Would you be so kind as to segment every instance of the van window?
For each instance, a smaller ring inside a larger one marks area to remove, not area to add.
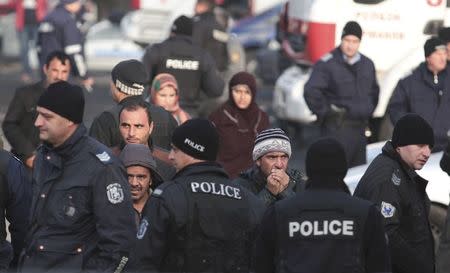
[[[377,4],[382,2],[386,0],[354,0],[355,3],[362,4]]]

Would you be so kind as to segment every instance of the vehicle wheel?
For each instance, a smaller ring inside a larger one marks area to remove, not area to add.
[[[435,249],[435,253],[436,253],[439,246],[441,234],[445,227],[445,223],[447,214],[447,210],[441,206],[436,204],[432,204],[430,210],[429,218],[430,224],[430,226],[435,244],[434,243]]]

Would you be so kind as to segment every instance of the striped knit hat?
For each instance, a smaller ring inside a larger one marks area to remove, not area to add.
[[[258,134],[255,140],[255,143],[253,151],[253,160],[255,161],[266,154],[272,152],[281,152],[286,153],[290,158],[291,154],[291,148],[290,139],[282,129],[278,128],[274,128],[272,129],[268,129],[264,130]]]

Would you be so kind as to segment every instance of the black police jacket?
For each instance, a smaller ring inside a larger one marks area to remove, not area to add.
[[[40,96],[45,90],[44,81],[41,81],[34,84],[25,86],[17,89],[10,103],[2,125],[2,128],[5,135],[12,148],[11,152],[24,161],[33,154],[40,143],[39,134],[39,130],[34,126],[34,122],[37,116],[36,108],[37,102]]]
[[[374,205],[364,200],[353,197],[339,189],[327,188],[316,188],[312,186],[291,198],[279,201],[270,206],[266,212],[260,226],[260,231],[255,242],[255,272],[259,273],[280,272],[324,273],[365,272],[389,272],[390,268],[387,244],[380,214]]]
[[[392,264],[394,273],[434,273],[434,243],[428,220],[430,205],[425,189],[428,182],[405,164],[395,150],[389,140],[382,149],[382,153],[375,158],[366,171],[355,190],[354,195],[375,202],[384,217],[384,222],[389,241]]]
[[[200,105],[200,90],[209,97],[218,97],[222,94],[224,87],[224,82],[219,74],[214,61],[209,53],[193,43],[192,38],[185,35],[175,35],[158,44],[153,45],[147,48],[142,61],[148,72],[151,80],[157,75],[161,73],[170,73],[176,78],[179,86],[180,106],[186,111],[194,117],[198,116],[198,108]]]
[[[143,100],[142,96],[130,96],[125,98],[112,108],[96,117],[90,127],[89,135],[93,137],[108,147],[118,147],[123,140],[120,134],[119,127],[119,113],[125,103],[132,100]],[[162,107],[147,103],[154,126],[151,136],[152,144],[167,150],[171,150],[170,141],[174,130],[178,125],[178,124],[171,114]]]
[[[125,174],[125,169],[111,153],[109,149],[86,134],[86,128],[81,123],[74,133],[60,146],[53,148],[45,144],[39,147],[33,174],[33,199],[31,209],[31,223],[27,236],[27,244],[22,263],[22,272],[45,272],[49,271],[66,272],[94,271],[111,272],[121,272],[128,262],[135,237],[135,230],[133,210],[129,186]]]
[[[221,166],[213,162],[202,162],[190,165],[179,171],[172,181],[166,182],[153,191],[146,214],[149,223],[145,234],[140,233],[142,242],[138,242],[138,246],[142,246],[144,254],[141,259],[141,271],[145,272],[155,270],[167,272],[249,272],[251,247],[255,229],[262,215],[264,206],[255,196],[238,185],[231,182]]]
[[[29,209],[31,202],[31,180],[24,166],[20,161],[7,151],[0,149],[0,272],[8,267],[15,268],[21,251],[24,245],[24,241],[28,226]],[[10,244],[6,239],[7,235],[5,219],[10,223],[9,228],[11,235],[12,250]]]
[[[342,52],[339,47],[324,56],[314,66],[310,77],[305,85],[304,96],[306,102],[312,112],[318,116],[319,120],[325,120],[327,116],[332,115],[331,105],[345,109],[345,120],[360,122],[367,121],[371,116],[378,102],[379,88],[376,77],[374,64],[370,59],[362,54],[360,54],[360,60],[351,66],[344,60]]]

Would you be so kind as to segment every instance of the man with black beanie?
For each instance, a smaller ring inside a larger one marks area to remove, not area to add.
[[[223,168],[215,162],[217,156],[219,143],[218,134],[212,123],[205,119],[191,119],[179,126],[174,132],[172,139],[172,149],[169,156],[178,172],[172,180],[164,183],[152,192],[150,205],[146,211],[150,223],[146,233],[142,235],[144,240],[148,242],[145,246],[140,246],[144,253],[140,262],[140,272],[250,272],[250,254],[252,246],[252,238],[263,211],[263,206],[256,197],[238,185],[231,182]]]
[[[447,133],[450,128],[450,90],[450,68],[447,64],[447,57],[446,44],[440,39],[436,37],[431,37],[424,43],[424,52],[425,60],[406,77],[399,80],[390,99],[387,109],[392,124],[394,124],[407,113],[416,113],[426,120],[431,126],[434,132],[435,142],[432,152],[437,152],[445,149],[447,142]]]
[[[343,146],[333,138],[323,138],[313,143],[307,151],[306,160],[306,169],[308,177],[306,189],[293,197],[277,202],[267,210],[261,223],[255,246],[255,255],[254,260],[258,262],[255,267],[255,273],[284,272],[304,272],[327,273],[356,272],[390,272],[388,249],[383,226],[381,216],[374,204],[351,196],[346,185],[343,180],[347,171],[346,155]]]
[[[37,151],[33,173],[32,199],[30,223],[25,242],[24,254],[21,263],[22,272],[80,272],[85,271],[100,272],[121,272],[127,265],[135,235],[135,227],[131,224],[134,220],[130,191],[123,167],[108,148],[87,135],[87,130],[82,122],[85,102],[83,92],[79,86],[60,81],[49,85],[38,101],[35,125],[39,130],[39,136],[43,143]]]
[[[386,142],[381,154],[374,159],[359,182],[354,195],[374,202],[379,208],[384,219],[384,223],[389,240],[389,244],[393,273],[435,273],[434,243],[428,219],[430,205],[430,201],[425,191],[428,181],[418,175],[415,171],[421,169],[429,158],[434,142],[433,130],[426,120],[416,114],[407,114],[398,120],[395,125],[391,141]]]
[[[206,98],[215,98],[220,96],[224,89],[224,81],[220,76],[215,63],[211,55],[202,48],[194,43],[192,39],[193,27],[193,23],[192,19],[185,16],[180,16],[174,22],[171,29],[171,34],[169,38],[162,42],[157,44],[151,45],[146,49],[142,61],[146,68],[149,75],[149,82],[152,82],[154,77],[161,73],[168,73],[173,75],[178,82],[180,99],[180,106],[193,117],[198,117],[200,113],[199,107]],[[206,97],[202,97],[201,90]]]
[[[308,106],[317,117],[323,136],[330,136],[336,138],[344,147],[349,167],[360,165],[366,163],[366,146],[367,142],[365,134],[366,128],[378,102],[379,88],[376,77],[375,68],[373,61],[359,52],[359,48],[363,32],[361,27],[356,21],[349,21],[343,28],[340,45],[332,51],[324,56],[314,65],[311,75],[304,88],[304,97]]]

